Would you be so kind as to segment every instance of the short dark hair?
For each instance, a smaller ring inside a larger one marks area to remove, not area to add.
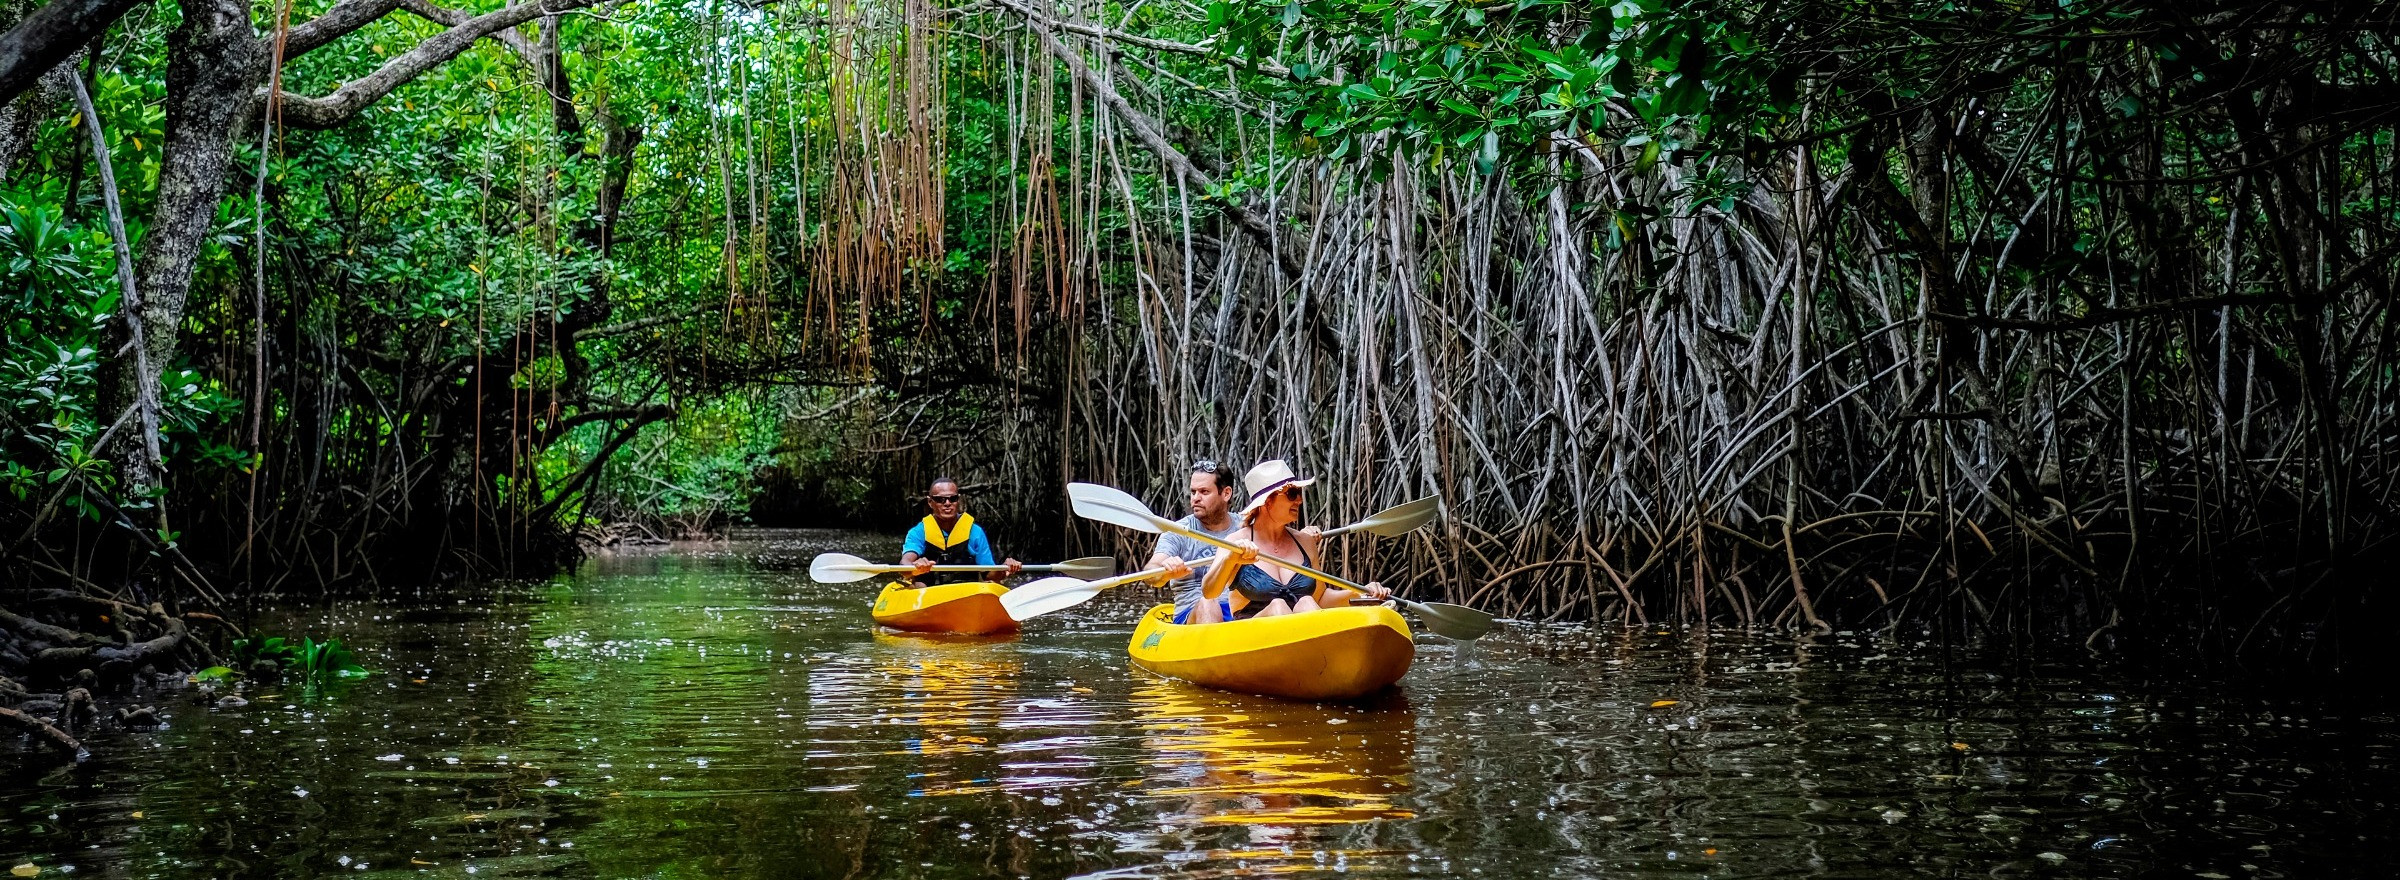
[[[955,478],[948,476],[936,476],[928,485],[928,495],[933,487],[945,483],[950,483],[963,489],[963,485],[958,482]]]
[[[1191,467],[1191,473],[1206,473],[1213,477],[1219,489],[1233,489],[1233,484],[1224,466],[1210,459],[1198,459]]]

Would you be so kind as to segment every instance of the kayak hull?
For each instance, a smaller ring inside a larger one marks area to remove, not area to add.
[[[1017,622],[1007,614],[999,599],[1009,588],[997,583],[979,581],[917,588],[896,582],[887,585],[877,599],[871,613],[876,623],[897,630],[920,632],[975,634],[1014,632],[1019,629]]]
[[[1406,674],[1414,655],[1413,634],[1400,614],[1386,606],[1357,606],[1202,625],[1175,625],[1172,604],[1158,605],[1145,614],[1128,647],[1134,663],[1147,671],[1217,689],[1265,696],[1311,700],[1352,700],[1387,689]]]

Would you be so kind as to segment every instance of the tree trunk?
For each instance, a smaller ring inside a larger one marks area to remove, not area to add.
[[[183,21],[170,35],[164,149],[155,205],[143,244],[136,285],[145,298],[140,310],[148,367],[155,374],[171,363],[195,266],[225,190],[237,124],[248,118],[254,91],[264,73],[265,53],[249,21],[249,5],[239,0],[191,0],[182,5]],[[143,461],[129,438],[112,451],[124,475],[124,489],[139,498],[158,488],[163,477]],[[142,380],[127,357],[110,360],[107,387],[117,408],[135,400]],[[115,352],[125,340],[119,337],[110,348]]]

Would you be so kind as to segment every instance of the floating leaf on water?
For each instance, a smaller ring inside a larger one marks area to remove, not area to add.
[[[2036,855],[2036,858],[2053,863],[2061,863],[2066,860],[2066,856],[2060,853],[2054,852],[2044,852]]]
[[[1964,752],[1970,748],[1969,744],[1962,742],[1954,742],[1949,745],[1951,749]]]
[[[1670,699],[1653,701],[1650,705],[1651,708],[1661,708],[1679,705],[1680,701]]]
[[[10,870],[11,876],[22,877],[32,877],[38,875],[41,870],[37,865],[30,863],[24,863],[15,866]]]
[[[141,819],[145,818],[145,811],[133,811],[130,815],[131,818],[136,819]]]

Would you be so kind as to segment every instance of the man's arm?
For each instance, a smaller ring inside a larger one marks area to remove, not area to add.
[[[1141,568],[1148,569],[1165,567],[1169,558],[1181,558],[1183,554],[1178,535],[1162,535],[1152,554]]]
[[[997,582],[1021,572],[1021,563],[1012,557],[1002,560],[996,560],[987,535],[979,524],[973,528],[970,539],[970,548],[977,558],[979,564],[984,565],[1007,566],[1003,569],[987,573],[987,579]]]
[[[998,563],[986,533],[980,524],[973,527],[970,537],[969,548],[978,565],[997,565]]]

